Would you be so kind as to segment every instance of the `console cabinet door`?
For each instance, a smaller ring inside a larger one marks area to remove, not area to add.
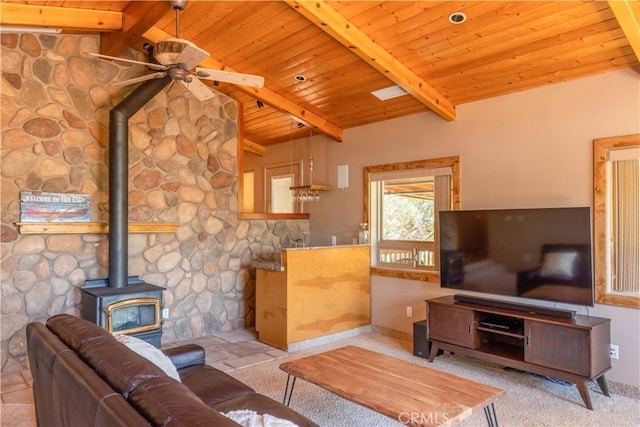
[[[525,338],[525,362],[586,376],[590,375],[590,360],[589,330],[553,324],[527,320],[525,324],[526,331]]]
[[[475,329],[473,326],[474,312],[471,310],[445,306],[437,304],[428,304],[428,339],[445,342],[469,348],[474,348],[474,337]]]

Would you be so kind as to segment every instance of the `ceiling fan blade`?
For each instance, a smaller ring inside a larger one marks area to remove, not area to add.
[[[167,73],[165,72],[157,72],[155,73],[138,77],[118,82],[115,83],[110,86],[122,86],[140,82],[163,77],[167,75]]]
[[[197,67],[196,70],[196,75],[201,78],[210,80],[235,84],[254,87],[262,87],[264,84],[264,78],[261,76],[246,74],[232,72],[220,70],[209,69]]]
[[[137,64],[146,66],[153,69],[160,70],[165,70],[168,68],[163,65],[139,61],[135,60],[127,59],[116,57],[90,52],[83,52],[82,54],[86,56],[95,57],[105,59],[109,59],[122,62]]]
[[[206,51],[192,44],[188,44],[184,48],[177,58],[175,62],[184,64],[187,70],[191,70],[192,68],[196,66],[205,59],[209,57],[209,53]]]
[[[198,100],[202,101],[206,101],[215,97],[215,93],[211,89],[198,79],[194,77],[191,82],[188,83],[184,81],[180,81],[185,87],[191,91]]]

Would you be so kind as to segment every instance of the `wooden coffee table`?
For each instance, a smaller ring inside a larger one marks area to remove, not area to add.
[[[498,426],[494,403],[497,398],[504,394],[504,390],[474,382],[457,376],[418,365],[354,346],[347,346],[341,348],[283,363],[279,368],[288,374],[283,404],[289,405],[297,377],[310,382],[346,399],[376,411],[407,425],[415,426],[444,425],[455,423],[483,408],[489,426]],[[292,376],[291,388],[289,383]]]

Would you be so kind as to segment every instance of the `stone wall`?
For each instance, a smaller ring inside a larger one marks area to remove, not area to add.
[[[80,52],[98,52],[99,37],[83,35],[2,35],[1,118],[2,122],[1,181],[1,277],[2,284],[1,319],[2,373],[26,367],[25,327],[29,322],[42,321],[57,313],[80,314],[81,288],[87,279],[104,278],[108,272],[108,238],[106,234],[20,235],[15,223],[20,221],[19,191],[81,192],[91,195],[91,221],[108,220],[108,111],[134,89],[130,86],[116,87],[112,83],[148,73],[144,67],[83,57]],[[163,343],[254,325],[254,283],[251,264],[254,259],[269,258],[294,235],[308,232],[308,221],[239,221],[237,213],[237,102],[221,94],[203,104],[176,82],[155,97],[129,120],[129,221],[177,222],[176,233],[129,234],[129,275],[138,275],[149,283],[165,287],[164,300],[170,314],[164,325]],[[129,57],[144,60],[142,56],[130,50]]]

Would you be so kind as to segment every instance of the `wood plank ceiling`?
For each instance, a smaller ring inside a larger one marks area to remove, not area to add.
[[[429,110],[448,120],[455,120],[456,105],[629,67],[637,69],[640,52],[640,4],[636,0],[588,1],[330,1],[192,1],[179,16],[180,37],[191,41],[212,55],[200,66],[265,76],[265,87],[257,89],[221,83],[215,89],[238,100],[244,107],[244,137],[262,147],[308,136],[310,127],[340,141],[344,129]],[[176,35],[176,16],[168,1],[128,1],[2,0],[0,24],[59,27],[71,32],[101,32],[102,53],[119,56],[127,46],[139,50],[144,42],[154,43]],[[370,92],[398,84],[410,94],[385,101],[378,100]],[[468,19],[462,24],[452,24],[448,18],[454,12],[462,12]],[[306,124],[308,128],[298,128],[298,122]]]

